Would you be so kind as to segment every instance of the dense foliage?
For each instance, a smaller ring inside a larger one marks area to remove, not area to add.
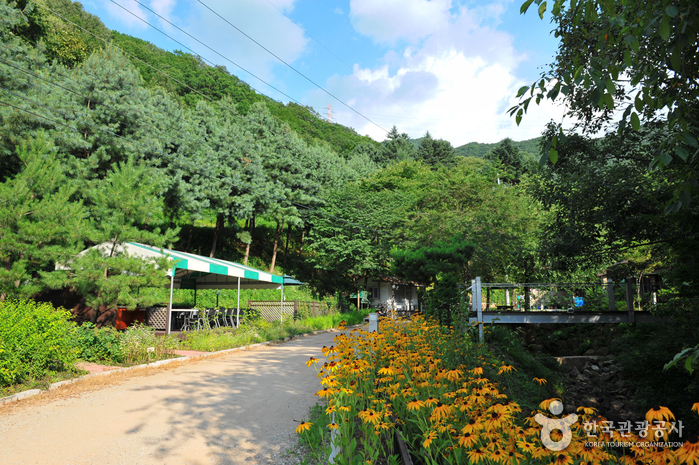
[[[76,331],[74,322],[70,321],[70,313],[61,309],[56,309],[48,303],[38,303],[31,300],[5,300],[0,302],[0,375],[0,386],[5,386],[37,378],[41,378],[58,371],[72,370],[77,354],[74,342]]]

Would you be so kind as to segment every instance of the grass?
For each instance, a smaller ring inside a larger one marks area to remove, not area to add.
[[[42,378],[25,380],[24,382],[0,388],[0,397],[5,397],[14,395],[27,390],[38,389],[46,390],[51,384],[62,381],[75,378],[88,373],[87,371],[76,369],[68,370],[52,373]]]
[[[262,320],[242,325],[237,329],[228,327],[186,332],[186,337],[180,348],[208,352],[240,347],[256,343],[279,340],[319,330],[323,330],[338,327],[342,320],[348,325],[361,324],[369,311],[355,312],[327,315],[307,318],[302,320],[272,323]]]

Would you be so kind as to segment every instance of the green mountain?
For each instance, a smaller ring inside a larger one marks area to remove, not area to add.
[[[457,157],[458,156],[482,158],[499,143],[487,143],[471,142],[458,147],[455,149]],[[535,138],[522,141],[514,142],[514,145],[522,151],[533,155],[538,158],[539,150],[538,143],[539,145],[540,138]]]

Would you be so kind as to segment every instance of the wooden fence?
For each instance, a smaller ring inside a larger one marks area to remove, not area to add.
[[[297,319],[312,316],[319,316],[327,314],[329,311],[327,304],[313,301],[301,301],[297,300],[289,301],[284,301],[282,306],[282,302],[277,300],[273,301],[256,301],[248,300],[248,308],[260,314],[262,318],[268,321],[277,321],[288,318]]]

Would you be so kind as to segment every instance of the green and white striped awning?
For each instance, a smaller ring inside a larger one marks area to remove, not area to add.
[[[174,261],[174,266],[167,271],[168,276],[172,276],[174,270],[174,288],[185,289],[237,289],[240,277],[240,289],[281,289],[283,285],[298,285],[303,284],[291,278],[279,276],[237,263],[193,254],[185,252],[159,248],[135,242],[125,242],[117,245],[115,252],[145,259],[166,257]],[[106,253],[111,251],[112,243],[104,243],[93,247],[99,249]]]

